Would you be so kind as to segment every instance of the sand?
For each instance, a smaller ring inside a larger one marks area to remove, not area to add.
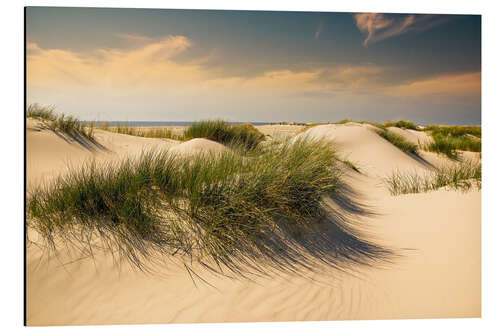
[[[406,154],[389,142],[381,137],[369,126],[363,124],[349,123],[345,125],[322,125],[313,127],[304,132],[296,136],[299,137],[330,140],[341,157],[351,161],[362,169],[364,173],[376,177],[384,177],[390,175],[394,170],[407,171],[421,170],[423,168],[428,169],[429,165],[423,161],[413,158]]]
[[[214,275],[200,269],[199,273],[212,287],[195,279],[196,286],[186,271],[177,261],[166,262],[156,274],[147,274],[133,270],[125,263],[118,268],[109,256],[98,254],[93,259],[85,258],[75,261],[62,251],[55,257],[41,259],[41,251],[35,245],[27,248],[27,325],[58,325],[269,321],[479,317],[481,313],[481,191],[463,192],[444,190],[420,194],[391,196],[382,183],[382,178],[394,170],[429,170],[430,164],[448,163],[445,157],[425,152],[423,161],[408,156],[377,135],[367,125],[318,125],[301,134],[332,141],[340,155],[358,164],[362,172],[347,171],[345,178],[363,201],[375,211],[376,215],[359,217],[359,223],[372,239],[385,246],[398,249],[399,257],[392,262],[379,267],[356,267],[349,273],[329,268],[297,275],[284,273],[270,277],[257,277],[232,279]],[[183,154],[209,150],[216,152],[225,149],[216,143],[198,139],[183,143],[170,140],[141,138],[96,130],[97,142],[103,146],[89,149],[78,143],[56,135],[48,130],[36,129],[36,122],[27,122],[27,171],[28,190],[65,172],[67,164],[78,165],[92,158],[103,163],[139,153],[144,148],[157,146],[174,149]],[[278,125],[266,127],[267,134],[291,136],[300,130]],[[408,138],[415,133],[403,130]]]
[[[293,136],[305,128],[301,125],[261,125],[255,127],[265,135],[269,137],[280,138],[288,138]]]
[[[225,146],[217,142],[201,138],[196,138],[179,144],[171,148],[171,151],[177,154],[187,155],[189,156],[202,153],[214,154],[221,153],[228,150]]]
[[[389,127],[388,130],[393,133],[402,136],[407,140],[417,145],[425,145],[432,142],[433,141],[431,136],[425,132],[421,131],[418,131],[410,129],[405,129],[394,127]]]

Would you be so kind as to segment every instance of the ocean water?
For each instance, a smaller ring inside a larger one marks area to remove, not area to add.
[[[123,125],[121,126],[142,127],[168,126],[188,126],[196,122],[192,121],[104,121],[109,126],[116,126]],[[253,125],[264,125],[269,124],[268,122],[249,122]],[[246,123],[247,122],[227,122],[230,124],[234,125]],[[87,123],[85,120],[81,123]],[[95,122],[99,125],[100,122]]]

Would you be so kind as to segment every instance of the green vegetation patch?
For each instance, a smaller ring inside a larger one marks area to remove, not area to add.
[[[481,126],[439,126],[433,125],[425,128],[426,131],[430,133],[434,140],[434,142],[427,144],[424,148],[426,150],[444,154],[450,158],[454,159],[458,158],[457,150],[477,152],[481,152]]]
[[[182,139],[181,136],[174,135],[170,129],[166,128],[139,128],[126,125],[110,126],[105,121],[97,126],[97,129],[103,130],[115,133],[149,138],[153,138],[174,139],[178,140]]]
[[[345,118],[337,122],[337,124],[345,124],[350,122],[354,122],[353,120],[348,118]]]
[[[456,189],[464,191],[470,190],[476,188],[481,189],[481,162],[472,160],[466,160],[450,166],[439,167],[432,171],[424,174],[395,172],[389,177],[384,180],[392,195],[396,195],[412,193],[418,193],[431,191],[448,186],[452,189]]]
[[[419,130],[418,126],[412,122],[404,120],[399,120],[399,121],[392,122],[394,121],[387,121],[384,123],[384,127],[395,127],[402,128],[406,129]]]
[[[445,126],[432,125],[425,127],[425,131],[431,131],[431,135],[440,134],[446,136],[460,137],[468,134],[481,138],[481,126]]]
[[[27,201],[27,224],[40,234],[52,249],[60,238],[70,244],[77,244],[91,254],[96,234],[104,247],[127,258],[139,268],[157,254],[185,254],[194,259],[201,261],[208,257],[218,261],[237,257],[240,253],[257,250],[261,255],[270,251],[264,241],[282,222],[295,233],[309,234],[329,213],[322,198],[327,194],[340,193],[342,185],[335,155],[328,143],[297,141],[272,145],[266,149],[245,154],[229,151],[219,155],[201,155],[187,158],[164,151],[146,151],[139,157],[101,166],[91,163],[60,177],[50,184],[29,193]],[[351,235],[341,236],[332,260],[351,255],[361,261],[374,255],[380,249]],[[281,252],[270,257],[278,261]]]
[[[64,114],[58,114],[54,111],[56,107],[50,106],[41,106],[36,103],[34,104],[30,104],[27,109],[26,116],[29,118],[39,119],[46,122],[51,130],[55,132],[59,131],[74,137],[83,137],[89,139],[94,139],[94,123],[90,122],[87,126],[77,118],[73,116],[68,116]]]
[[[384,128],[382,129],[377,129],[376,131],[378,135],[390,142],[401,150],[406,153],[418,155],[418,147],[417,145],[410,142],[403,137],[397,134],[390,132],[388,129]]]
[[[222,120],[210,120],[208,121],[201,121],[193,124],[187,128],[184,134],[184,139],[187,140],[194,138],[204,138],[222,143],[222,144],[241,145],[249,149],[255,149],[259,143],[265,140],[265,136],[252,125],[248,123],[239,125],[231,125]]]
[[[57,119],[57,115],[54,110],[55,110],[55,106],[42,106],[37,103],[34,103],[29,105],[26,112],[26,117],[31,118],[53,121]]]

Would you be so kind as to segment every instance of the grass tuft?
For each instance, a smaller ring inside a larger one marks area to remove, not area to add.
[[[210,120],[206,121],[201,121],[193,124],[187,128],[184,134],[184,139],[186,140],[194,138],[205,138],[222,143],[222,144],[241,145],[249,149],[255,149],[260,142],[264,141],[265,136],[252,125],[248,123],[239,125],[231,125],[222,120]]]
[[[466,160],[450,166],[440,167],[431,172],[424,174],[412,173],[414,174],[406,174],[399,172],[395,172],[389,177],[384,180],[392,195],[396,195],[412,193],[418,193],[431,191],[448,186],[453,189],[458,189],[464,191],[470,190],[475,187],[481,189],[481,165],[480,161]]]
[[[378,135],[390,142],[404,152],[409,154],[413,154],[418,155],[418,147],[417,145],[410,142],[403,137],[397,134],[391,132],[385,128],[381,129],[377,129],[376,131]]]
[[[446,136],[451,136],[456,137],[463,136],[468,134],[481,138],[481,126],[447,126],[432,125],[425,127],[425,131],[431,131],[433,135],[436,134],[440,134]]]
[[[231,151],[218,155],[203,155],[188,158],[165,151],[146,151],[138,159],[128,159],[99,167],[94,163],[90,163],[59,178],[47,186],[29,193],[27,203],[28,226],[36,230],[53,249],[58,238],[80,246],[91,254],[95,236],[99,235],[106,248],[122,255],[139,267],[156,254],[184,254],[201,261],[208,257],[216,260],[236,256],[244,249],[260,249],[264,252],[269,251],[268,245],[262,245],[262,237],[276,229],[279,224],[285,222],[287,227],[298,233],[306,233],[328,214],[322,198],[341,189],[340,173],[331,145],[320,141],[310,142],[298,140],[292,143],[286,142],[243,154]],[[374,248],[365,244],[356,256],[370,256]],[[343,251],[360,241],[356,238],[341,236],[350,242]]]
[[[337,122],[337,124],[345,124],[350,122],[354,122],[353,120],[348,118],[345,118]]]
[[[150,138],[156,138],[171,139],[180,140],[181,137],[173,134],[171,130],[167,128],[148,128],[146,129],[134,127],[126,125],[110,126],[107,122],[103,122],[99,124],[98,129],[120,134],[124,134],[129,135]]]
[[[399,120],[399,121],[392,122],[394,121],[386,121],[384,124],[385,127],[395,127],[402,128],[406,129],[419,130],[418,126],[412,122],[404,120]]]
[[[37,103],[33,103],[35,104],[30,104],[27,109],[26,116],[26,117],[31,118],[47,120],[52,121],[56,121],[57,117],[56,113],[54,112],[55,108],[54,106],[42,106]]]
[[[94,122],[90,122],[86,127],[79,119],[73,116],[68,116],[64,114],[56,114],[54,106],[41,106],[36,103],[28,105],[26,116],[29,118],[39,119],[48,122],[48,128],[55,132],[59,131],[74,137],[82,137],[93,140],[94,138]]]
[[[438,126],[435,125],[429,126],[424,129],[429,132],[435,141],[424,146],[426,150],[444,154],[452,159],[458,159],[458,155],[457,150],[477,152],[481,152],[481,126]]]

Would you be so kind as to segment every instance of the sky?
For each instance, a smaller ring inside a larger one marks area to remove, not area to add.
[[[481,15],[396,14],[366,13],[176,10],[158,9],[27,7],[26,15],[27,102],[56,106],[56,110],[87,120],[158,121],[192,121],[204,119],[224,119],[230,121],[263,121],[334,122],[345,118],[375,121],[405,119],[424,124],[481,124]]]

